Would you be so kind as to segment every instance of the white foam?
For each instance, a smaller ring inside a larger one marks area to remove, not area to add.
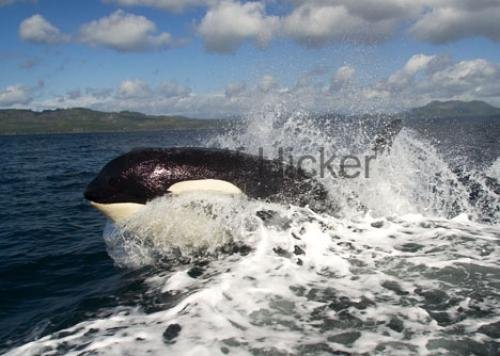
[[[426,346],[433,339],[461,337],[452,333],[462,326],[473,334],[478,326],[500,320],[498,290],[489,282],[500,276],[500,231],[497,227],[485,226],[466,220],[455,221],[427,218],[415,214],[400,218],[378,219],[369,216],[344,219],[315,214],[308,210],[228,197],[212,198],[197,196],[189,204],[186,196],[152,202],[150,213],[139,216],[127,224],[136,236],[121,234],[122,242],[136,245],[134,249],[124,248],[118,262],[123,265],[139,266],[160,263],[176,249],[182,250],[182,257],[198,258],[200,246],[212,251],[231,241],[245,242],[252,250],[247,254],[207,254],[202,257],[210,261],[199,278],[192,278],[187,273],[193,265],[177,265],[172,272],[161,272],[145,281],[149,294],[169,292],[179,298],[174,306],[149,314],[138,308],[119,308],[111,316],[87,321],[67,330],[66,336],[49,336],[11,351],[10,355],[26,355],[65,346],[68,353],[91,352],[108,355],[131,353],[211,355],[229,351],[240,356],[261,352],[305,353],[308,346],[315,354],[327,353],[331,350],[359,353],[410,354],[433,354]],[[205,228],[183,229],[175,218],[168,218],[171,211],[187,205]],[[431,315],[433,305],[424,295],[435,290],[443,291],[433,298],[445,304],[433,312],[444,312],[456,320],[448,327],[439,323],[439,317]],[[183,327],[173,343],[164,342],[163,332],[174,322]],[[352,344],[338,337],[341,333],[351,333]],[[478,304],[488,314],[474,314]],[[396,325],[395,318],[399,319],[403,330],[399,332]],[[474,290],[481,290],[481,300],[474,295]],[[209,217],[220,225],[209,224]],[[466,276],[475,273],[473,281]],[[226,231],[220,233],[221,223]],[[141,260],[138,255],[149,256]]]
[[[491,165],[487,170],[486,173],[487,176],[494,178],[499,181],[500,181],[500,157],[498,157]]]

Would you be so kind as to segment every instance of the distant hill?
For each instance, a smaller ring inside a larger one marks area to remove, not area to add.
[[[0,110],[0,134],[58,133],[87,132],[136,131],[160,130],[165,129],[200,129],[213,128],[228,124],[228,120],[215,120],[193,119],[180,116],[151,116],[140,113],[127,111],[110,113],[81,108],[49,110],[38,112],[27,110],[20,110],[12,109]]]
[[[174,129],[206,129],[232,126],[237,121],[233,120],[194,119],[178,116],[155,116],[134,112],[125,111],[119,112],[103,112],[82,108],[75,108],[71,109],[60,109],[37,112],[29,110],[5,109],[0,109],[0,135],[11,134],[57,133],[138,131],[148,131]],[[401,114],[402,118],[412,119],[461,118],[469,119],[489,117],[500,119],[500,109],[481,101],[434,101],[424,106],[412,109]],[[319,119],[328,120],[333,117],[338,119],[343,115],[329,114],[318,115]],[[363,115],[363,117],[370,117],[373,115]]]
[[[411,118],[461,118],[468,117],[472,118],[477,117],[500,116],[500,109],[482,101],[471,101],[467,102],[463,101],[433,101],[425,106],[413,109],[408,112],[408,116]]]

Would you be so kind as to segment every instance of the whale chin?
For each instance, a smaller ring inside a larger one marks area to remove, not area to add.
[[[99,211],[105,216],[109,219],[114,222],[118,222],[124,220],[128,218],[139,211],[144,208],[145,204],[133,203],[111,203],[107,204],[90,201],[90,204]]]

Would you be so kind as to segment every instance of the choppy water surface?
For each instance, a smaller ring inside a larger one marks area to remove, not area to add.
[[[81,196],[85,185],[109,159],[136,146],[203,145],[238,148],[257,153],[260,147],[271,156],[282,146],[297,155],[311,153],[323,146],[340,154],[366,154],[371,133],[357,122],[321,129],[300,115],[249,119],[248,129],[237,132],[169,132],[161,133],[33,136],[0,138],[3,160],[0,194],[2,198],[0,249],[0,338],[3,351],[13,355],[40,354],[188,354],[287,355],[360,354],[409,355],[413,354],[494,355],[500,354],[500,222],[498,181],[500,165],[499,122],[460,122],[460,131],[440,122],[407,125],[395,140],[391,150],[375,160],[368,179],[321,179],[340,209],[335,215],[317,214],[305,208],[207,194],[187,195],[157,199],[123,224],[114,227],[89,208]]]

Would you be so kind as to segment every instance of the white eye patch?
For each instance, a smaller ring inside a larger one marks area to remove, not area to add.
[[[175,194],[179,194],[199,191],[220,193],[225,194],[237,195],[244,193],[238,187],[231,183],[226,181],[213,179],[205,179],[203,180],[198,180],[184,181],[176,183],[169,187],[168,192]]]

